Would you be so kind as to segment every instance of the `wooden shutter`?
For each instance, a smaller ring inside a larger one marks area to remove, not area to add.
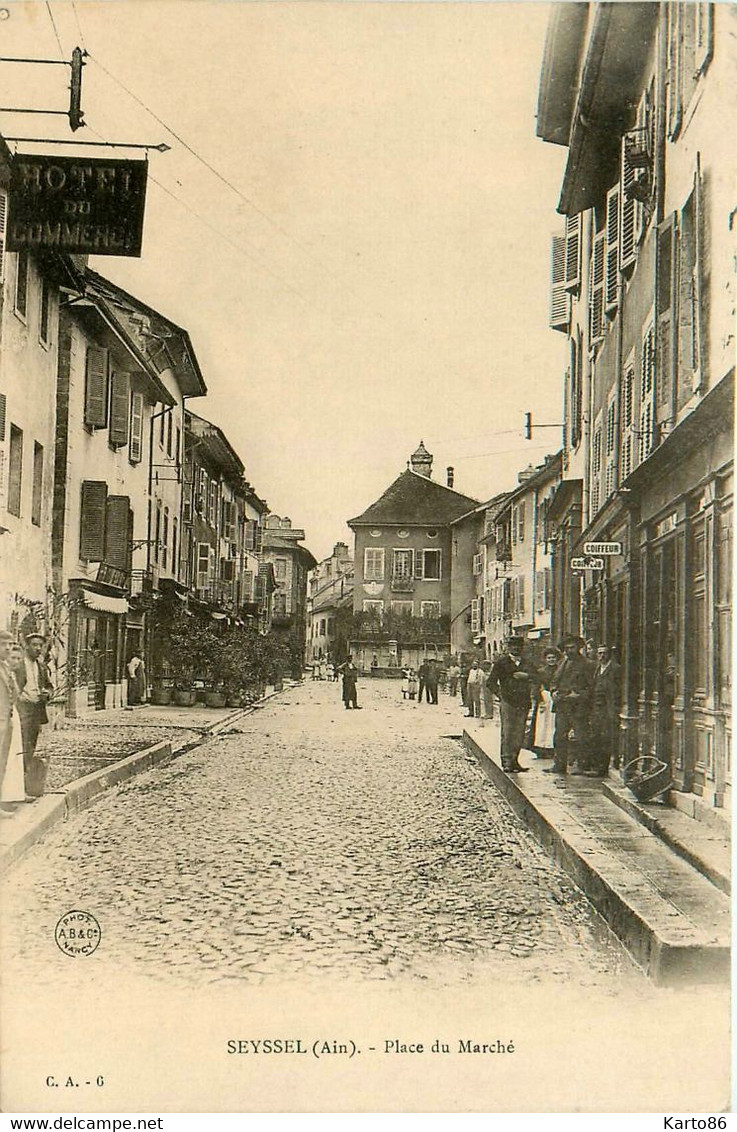
[[[0,442],[5,441],[6,417],[6,412],[7,400],[5,394],[0,394]]]
[[[697,2],[695,6],[695,60],[695,74],[700,76],[705,72],[712,58],[713,52],[713,29],[714,7],[713,3],[705,3]]]
[[[556,330],[567,332],[570,319],[570,296],[565,288],[566,268],[566,235],[556,235],[552,237],[551,256],[551,292],[550,327]]]
[[[692,192],[681,211],[679,230],[678,279],[678,354],[677,363],[678,385],[678,409],[687,401],[693,392],[697,370],[697,340],[698,330],[695,317],[697,312],[696,229],[696,193]]]
[[[0,190],[0,283],[4,282],[5,251],[6,237],[7,195],[4,191]]]
[[[657,346],[656,355],[656,419],[663,423],[671,418],[672,411],[672,396],[674,381],[673,367],[676,355],[674,304],[677,291],[677,226],[675,212],[659,226],[658,238],[656,301]]]
[[[650,323],[643,335],[641,355],[641,396],[639,430],[639,462],[645,460],[651,451],[653,442],[653,410],[655,375],[655,331],[654,324]]]
[[[632,190],[636,177],[635,171],[628,159],[625,139],[622,138],[620,149],[620,174],[619,197],[620,201],[619,222],[620,251],[619,258],[620,269],[625,270],[635,263],[637,249],[638,227],[638,204],[636,200],[628,196],[628,190]]]
[[[131,394],[130,411],[129,452],[129,460],[133,463],[140,462],[142,458],[143,438],[143,412],[144,402],[143,393],[135,392]]]
[[[606,232],[603,230],[595,236],[590,264],[589,322],[590,345],[594,345],[601,340],[604,334],[604,295],[605,273],[605,244]]]
[[[130,506],[130,500],[128,496],[111,495],[107,497],[106,506],[106,524],[104,560],[107,564],[123,571],[127,571],[129,556],[128,541]]]
[[[575,291],[580,287],[581,275],[581,241],[582,219],[580,212],[577,216],[566,217],[565,240],[565,286],[568,291]]]
[[[109,438],[110,444],[115,447],[121,447],[127,444],[129,433],[130,405],[130,378],[128,373],[114,371],[111,376],[111,397]]]
[[[88,561],[104,561],[106,522],[107,482],[102,481],[83,481],[82,487],[80,523],[80,559]]]
[[[105,428],[108,420],[108,351],[91,345],[87,347],[86,362],[85,409],[84,423],[93,428]]]
[[[417,579],[423,579],[424,554],[422,550],[417,550],[415,555],[414,570],[414,577]]]
[[[605,309],[608,314],[616,309],[618,302],[619,260],[619,229],[620,209],[619,200],[620,192],[618,183],[607,193],[606,216],[605,288]]]

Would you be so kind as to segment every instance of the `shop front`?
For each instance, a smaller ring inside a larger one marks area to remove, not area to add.
[[[70,620],[67,664],[70,674],[68,707],[69,715],[78,716],[90,711],[124,706],[126,702],[126,673],[125,669],[126,621],[129,611],[127,598],[92,588],[89,584],[76,586],[73,591],[74,603]]]
[[[637,502],[636,552],[641,576],[639,635],[641,641],[637,704],[640,754],[653,754],[670,765],[675,789],[670,794],[675,805],[694,813],[694,798],[711,809],[729,810],[731,787],[731,605],[733,500],[732,425],[733,403],[731,380],[724,380],[628,480],[627,485]]]

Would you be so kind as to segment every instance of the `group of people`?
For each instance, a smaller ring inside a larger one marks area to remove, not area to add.
[[[405,667],[402,672],[402,693],[403,699],[415,700],[419,703],[422,702],[424,693],[426,703],[438,704],[438,691],[441,675],[437,662],[434,658],[427,658],[421,662],[416,672],[412,667]]]
[[[617,764],[617,740],[620,668],[607,645],[587,646],[580,637],[568,636],[562,643],[562,652],[552,646],[546,647],[542,669],[525,662],[523,637],[511,637],[504,652],[492,665],[487,682],[490,691],[499,697],[501,721],[501,767],[510,774],[529,770],[519,764],[519,752],[525,745],[540,758],[552,757],[552,764],[545,772],[560,775],[569,774],[600,778],[606,777],[612,760]]]
[[[321,658],[312,662],[312,680],[318,680],[337,681],[339,677],[338,667],[332,661],[325,658]]]
[[[20,803],[36,801],[44,793],[47,770],[47,760],[36,752],[41,727],[48,722],[46,706],[52,696],[53,688],[42,654],[46,643],[42,634],[33,632],[24,637],[24,648],[15,639],[12,633],[2,630],[0,634],[0,813],[12,813]]]

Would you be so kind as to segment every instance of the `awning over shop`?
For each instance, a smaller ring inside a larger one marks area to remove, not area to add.
[[[81,588],[81,595],[83,603],[86,607],[96,611],[115,614],[129,614],[129,606],[128,602],[125,598],[112,596],[98,593],[84,588]]]

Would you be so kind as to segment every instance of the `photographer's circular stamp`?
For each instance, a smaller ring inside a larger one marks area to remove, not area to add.
[[[98,948],[101,938],[101,927],[95,916],[88,912],[80,910],[72,910],[63,915],[57,923],[55,931],[55,940],[61,952],[74,957],[89,956]]]

